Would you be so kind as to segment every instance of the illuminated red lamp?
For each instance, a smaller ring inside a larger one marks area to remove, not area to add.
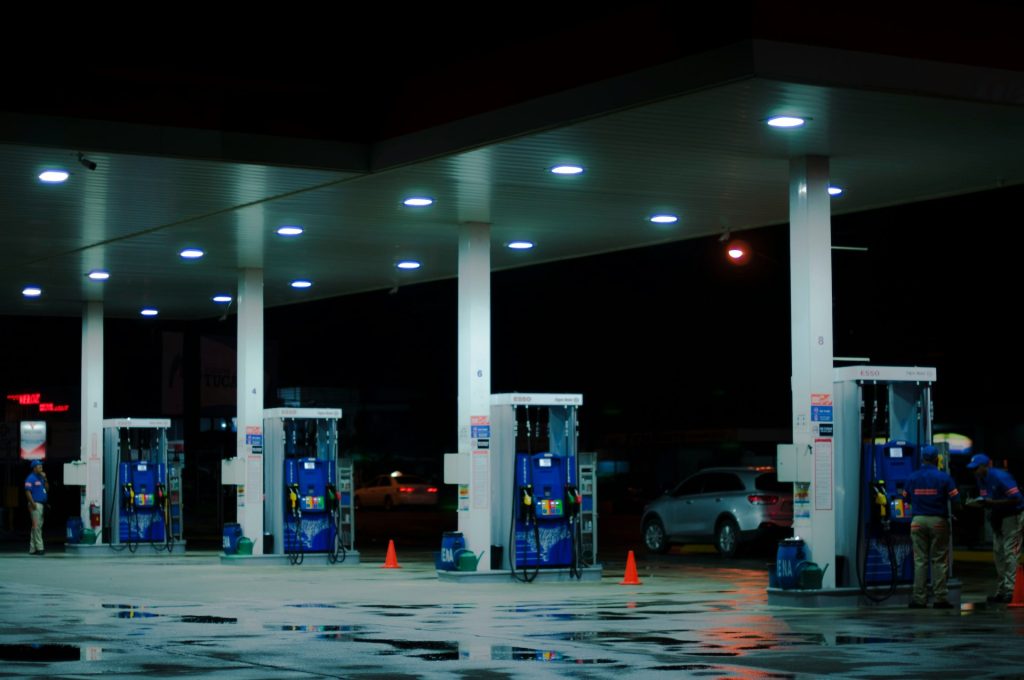
[[[750,246],[742,240],[734,239],[727,244],[726,249],[726,255],[731,263],[737,265],[744,265],[749,262]]]
[[[410,493],[414,492],[414,488],[412,487],[399,487],[399,492],[404,493]]]
[[[758,505],[774,505],[778,503],[779,497],[772,495],[752,494],[754,495],[748,495],[748,500],[751,504]]]
[[[436,493],[438,492],[438,488],[434,487],[429,487],[427,490],[428,493]]]

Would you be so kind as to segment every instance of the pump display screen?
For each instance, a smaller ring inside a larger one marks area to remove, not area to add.
[[[306,470],[311,470],[316,469],[316,465],[314,461],[307,461],[303,463],[303,468]]]
[[[539,467],[543,467],[550,468],[552,465],[552,458],[542,458],[537,461]]]
[[[893,448],[889,449],[889,458],[903,458],[903,448]]]
[[[325,496],[303,496],[301,499],[301,506],[303,510],[325,510]]]

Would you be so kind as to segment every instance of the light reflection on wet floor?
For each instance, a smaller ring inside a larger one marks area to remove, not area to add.
[[[867,611],[796,611],[767,607],[762,573],[731,569],[716,579],[705,568],[696,580],[659,578],[655,588],[618,588],[608,583],[575,587],[503,587],[497,595],[490,589],[433,589],[425,594],[419,583],[407,590],[400,578],[357,587],[349,593],[376,597],[349,601],[335,597],[282,600],[264,596],[245,599],[244,607],[226,597],[205,602],[151,602],[135,593],[88,604],[81,598],[66,611],[61,633],[80,661],[87,645],[108,651],[106,658],[131,657],[167,646],[166,668],[187,667],[175,654],[198,666],[227,662],[241,667],[278,668],[293,653],[345,660],[342,669],[426,678],[485,669],[517,677],[532,673],[572,674],[571,668],[585,667],[585,677],[620,677],[624,671],[720,678],[794,678],[835,673],[872,678],[885,671],[927,668],[943,670],[943,655],[961,656],[956,669],[975,665],[993,641],[1021,640],[1024,618],[999,607],[968,605],[959,612],[909,612],[892,608]],[[41,658],[27,661],[25,667],[73,662],[69,649],[67,661]],[[0,589],[0,605],[6,606],[23,591]],[[0,628],[6,639],[24,645],[13,629]],[[97,628],[91,610],[115,625]],[[103,645],[71,635],[89,630]],[[430,602],[431,597],[461,597],[462,602]],[[963,631],[958,619],[971,616],[970,631]]]

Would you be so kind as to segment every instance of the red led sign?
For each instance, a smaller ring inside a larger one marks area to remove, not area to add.
[[[7,400],[17,401],[21,405],[32,405],[39,404],[41,395],[40,393],[24,393],[20,394],[7,394]]]
[[[9,394],[5,397],[9,400],[14,401],[21,405],[37,405],[40,412],[66,412],[70,410],[69,404],[55,404],[51,402],[41,402],[41,393],[22,393],[20,394]]]

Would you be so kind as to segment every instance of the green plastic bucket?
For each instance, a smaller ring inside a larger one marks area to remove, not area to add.
[[[237,555],[252,555],[253,551],[253,541],[247,537],[243,536],[237,541]]]
[[[98,535],[94,530],[86,528],[87,529],[83,529],[80,543],[92,545],[96,543]]]

